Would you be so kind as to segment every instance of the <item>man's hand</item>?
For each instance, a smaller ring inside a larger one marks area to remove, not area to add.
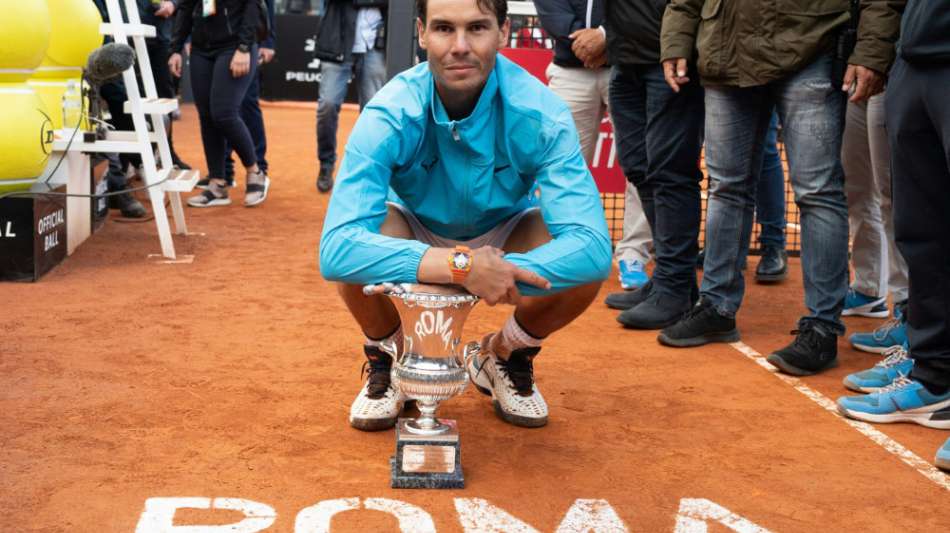
[[[166,18],[171,17],[175,13],[176,7],[175,3],[171,1],[167,0],[162,0],[159,9],[155,10],[155,15],[159,17]]]
[[[575,31],[568,36],[573,40],[572,49],[574,53],[585,65],[589,62],[605,53],[606,47],[606,40],[603,32],[596,28],[588,28]]]
[[[522,282],[543,289],[550,289],[550,282],[537,274],[517,267],[504,259],[504,251],[493,247],[485,246],[472,251],[472,269],[465,280],[464,287],[471,293],[481,298],[490,306],[502,303],[517,305],[520,300],[520,294],[516,286],[516,282]]]
[[[845,73],[842,90],[850,93],[849,102],[856,102],[862,101],[882,92],[884,88],[884,75],[872,69],[859,65],[853,65],[849,64]]]
[[[662,61],[663,69],[665,80],[674,92],[679,92],[682,85],[690,81],[687,76],[687,60],[684,58],[673,58]]]
[[[596,69],[601,67],[606,64],[607,58],[606,50],[597,57],[591,58],[584,63],[585,68],[592,69]]]
[[[250,54],[247,52],[242,52],[239,50],[235,50],[234,54],[230,63],[230,69],[231,73],[234,78],[239,78],[249,73],[250,69]]]
[[[259,64],[264,64],[268,63],[272,61],[275,55],[275,50],[270,48],[261,47],[259,50]]]
[[[174,53],[169,57],[168,64],[171,73],[176,77],[180,78],[182,74],[181,72],[182,68],[182,57],[180,53]]]

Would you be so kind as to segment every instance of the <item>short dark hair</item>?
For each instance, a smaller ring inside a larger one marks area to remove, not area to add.
[[[499,27],[502,26],[507,18],[507,0],[474,0],[481,9],[490,13],[493,12],[496,16]],[[416,0],[417,14],[424,24],[426,23],[427,3],[428,0]]]

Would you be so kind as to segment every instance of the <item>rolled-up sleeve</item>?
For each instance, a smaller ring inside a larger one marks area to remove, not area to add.
[[[553,239],[548,243],[526,253],[513,253],[505,255],[507,260],[518,266],[539,274],[551,282],[552,287],[549,292],[520,283],[519,290],[526,295],[540,295],[606,279],[609,274],[611,263],[611,244],[599,192],[581,153],[577,135],[570,113],[565,106],[547,134],[542,135],[542,145],[538,155],[541,163],[535,176],[540,192],[541,214]]]

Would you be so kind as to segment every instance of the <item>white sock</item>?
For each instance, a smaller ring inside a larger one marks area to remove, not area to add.
[[[523,329],[512,315],[505,323],[500,332],[494,335],[491,341],[492,350],[495,354],[503,359],[507,359],[511,352],[518,349],[536,347],[541,346],[542,340],[534,337]]]
[[[403,345],[403,336],[401,326],[398,326],[392,334],[380,339],[373,339],[369,337],[365,337],[365,345],[381,349],[385,352],[394,355],[388,351],[394,347],[396,351],[396,357],[402,353]]]

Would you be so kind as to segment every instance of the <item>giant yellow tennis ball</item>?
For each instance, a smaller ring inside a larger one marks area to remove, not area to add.
[[[83,67],[86,63],[88,55],[102,44],[103,38],[98,31],[102,20],[98,10],[92,0],[47,0],[49,9],[52,33],[45,57],[35,76],[40,77],[78,77],[77,67]]]
[[[4,183],[13,180],[32,180],[38,177],[44,170],[51,151],[52,131],[48,113],[42,101],[30,87],[23,83],[16,84],[0,83],[0,126],[0,165],[0,191],[28,189],[32,183]]]
[[[49,11],[45,0],[18,0],[3,3],[0,18],[0,83],[16,82],[24,80],[31,76],[32,72],[44,59],[50,40],[51,28]]]

